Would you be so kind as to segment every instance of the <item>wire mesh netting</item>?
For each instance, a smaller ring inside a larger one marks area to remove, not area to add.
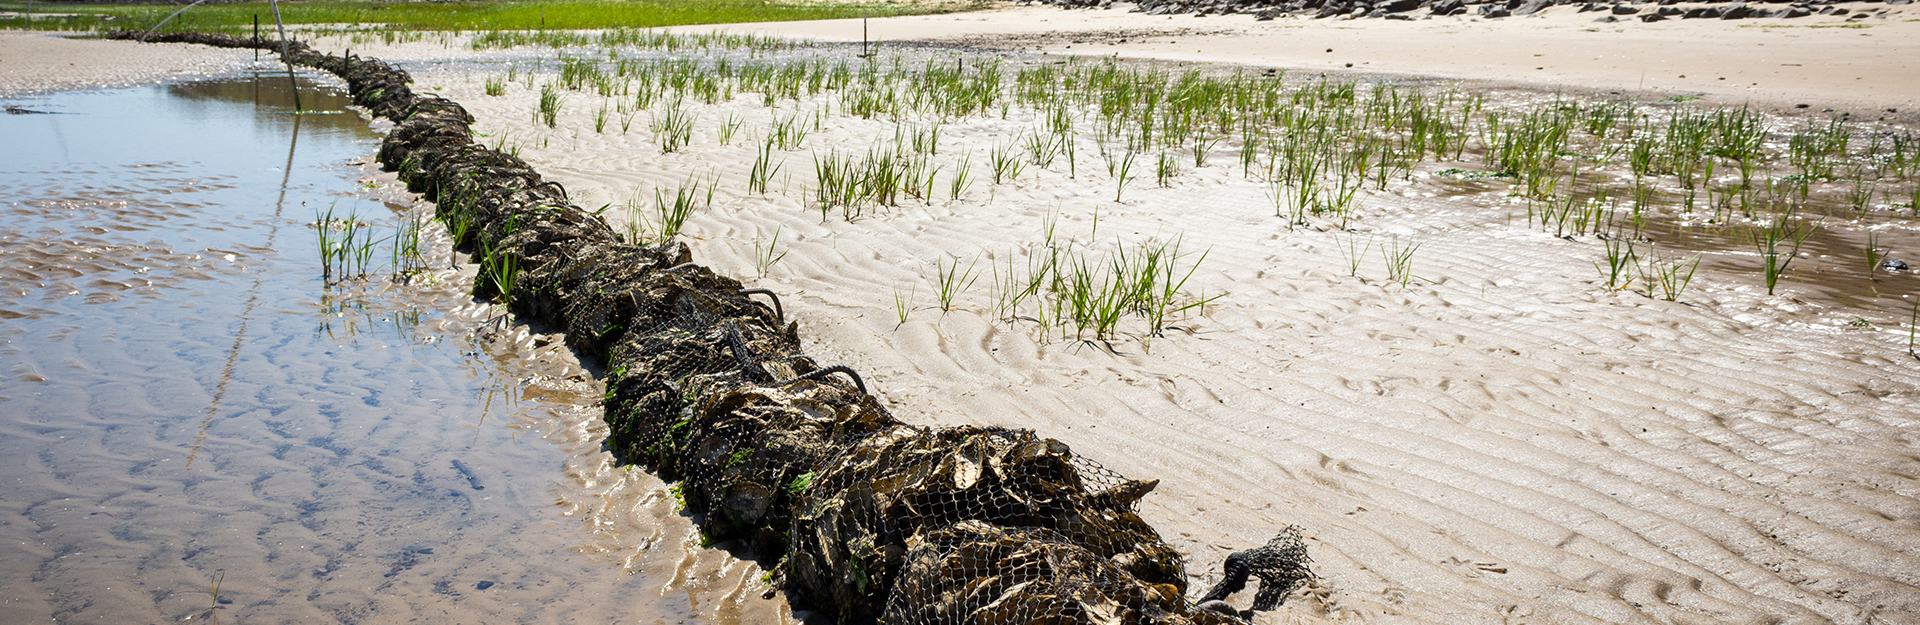
[[[640,465],[678,484],[685,505],[710,541],[738,540],[780,560],[773,577],[793,602],[849,623],[1229,623],[1245,617],[1222,604],[1201,607],[1188,599],[1184,560],[1137,513],[1136,504],[1158,481],[1131,480],[1028,430],[984,427],[926,428],[902,423],[867,393],[864,381],[849,367],[821,365],[801,352],[797,325],[785,319],[777,296],[695,265],[684,244],[645,246],[624,240],[600,218],[571,204],[560,184],[545,180],[521,159],[473,143],[470,114],[452,100],[412,94],[406,72],[374,60],[320,54],[297,42],[289,44],[289,61],[330,71],[346,79],[357,103],[396,122],[380,149],[379,159],[430,200],[456,242],[480,267],[474,294],[506,303],[515,314],[563,327],[569,346],[606,367],[607,448],[623,462]],[[1254,609],[1271,609],[1311,574],[1298,531],[1290,528],[1267,545],[1229,557],[1227,578],[1202,600],[1213,603],[1242,588],[1250,575],[1262,579]],[[230,47],[278,48],[274,42],[199,33],[172,33],[151,38]]]

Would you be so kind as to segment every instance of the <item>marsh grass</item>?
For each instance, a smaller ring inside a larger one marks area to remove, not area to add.
[[[535,119],[537,123],[542,123],[551,128],[555,128],[557,124],[557,118],[561,103],[561,96],[556,84],[548,83],[541,86],[541,93],[538,101]]]
[[[774,152],[778,142],[774,136],[769,135],[762,143],[750,168],[748,178],[748,187],[751,192],[765,195],[768,191],[768,185],[784,163],[784,158],[779,162],[774,162]]]
[[[949,179],[949,199],[957,202],[969,189],[972,181],[971,174],[972,161],[970,152],[963,152],[956,165],[953,173]]]
[[[781,151],[792,151],[801,147],[809,131],[805,123],[799,122],[799,113],[796,112],[783,119],[776,118],[770,138]]]
[[[214,576],[210,578],[210,593],[211,597],[209,610],[209,614],[220,608],[220,589],[224,580],[224,570],[218,570]]]
[[[907,321],[914,308],[914,301],[917,295],[917,284],[907,294],[902,294],[898,288],[894,288],[893,297],[894,308],[896,315],[896,329]]]
[[[1349,233],[1345,241],[1341,243],[1339,247],[1346,265],[1348,276],[1358,278],[1360,266],[1366,254],[1370,251],[1373,244],[1373,237],[1370,233],[1362,244],[1357,233]]]
[[[1008,321],[1025,320],[1033,322],[1043,338],[1055,335],[1074,340],[1109,341],[1123,337],[1123,321],[1138,318],[1142,327],[1135,333],[1143,339],[1160,336],[1174,316],[1218,300],[1219,296],[1196,298],[1185,293],[1185,286],[1208,254],[1182,254],[1180,240],[1139,242],[1130,245],[1117,241],[1110,249],[1094,250],[1069,242],[1056,241],[1049,230],[1044,242],[1026,251],[1024,268],[1017,265],[1011,252],[1002,264],[989,263],[993,291],[991,311]],[[941,267],[941,285],[969,285],[977,278],[971,264],[962,270],[957,260],[951,268]]]
[[[673,153],[679,151],[691,142],[694,126],[694,116],[681,100],[675,99],[665,105],[665,110],[653,114],[649,127],[653,133],[662,153]]]
[[[936,288],[940,309],[943,313],[952,311],[956,298],[972,287],[979,277],[975,272],[979,260],[977,256],[962,269],[957,257],[950,266],[942,259],[938,260],[936,266],[937,277]]]
[[[1810,223],[1794,217],[1797,207],[1790,207],[1767,220],[1754,225],[1749,232],[1750,240],[1762,260],[1762,273],[1769,296],[1775,294],[1778,282],[1798,256],[1801,248],[1818,227],[1818,223]]]
[[[688,109],[750,93],[773,112],[746,183],[750,191],[765,194],[782,165],[772,152],[797,150],[832,117],[862,117],[892,128],[869,145],[839,144],[814,151],[815,179],[802,190],[826,218],[836,208],[850,221],[909,198],[932,202],[939,175],[946,174],[948,197],[957,201],[971,184],[971,160],[947,129],[997,116],[1007,134],[987,148],[990,182],[996,186],[1021,178],[1030,166],[1075,176],[1081,147],[1102,157],[1119,203],[1142,157],[1153,158],[1155,182],[1169,187],[1189,157],[1198,175],[1216,150],[1237,150],[1241,177],[1267,187],[1278,215],[1294,227],[1323,221],[1339,230],[1380,213],[1364,210],[1375,195],[1396,195],[1395,185],[1472,183],[1475,192],[1500,188],[1528,206],[1528,224],[1561,237],[1603,235],[1610,242],[1596,268],[1612,290],[1639,285],[1658,297],[1661,269],[1684,264],[1655,258],[1644,244],[1647,224],[1667,218],[1724,239],[1766,226],[1785,207],[1860,220],[1898,206],[1920,214],[1920,187],[1909,178],[1920,165],[1920,143],[1911,135],[1835,118],[1790,123],[1743,108],[1556,99],[1488,103],[1484,95],[1444,88],[1343,82],[1082,59],[1021,65],[959,53],[849,59],[829,54],[762,56],[769,50],[802,50],[781,42],[691,41],[635,31],[619,46],[654,47],[643,55],[611,50],[605,60],[558,62],[580,88],[615,90],[633,111],[663,100]],[[1033,293],[1013,286],[1019,263],[993,263],[996,308],[1021,308],[1050,327],[1076,316],[1043,289]],[[1429,165],[1478,167],[1472,172],[1448,167],[1430,184],[1414,178]],[[535,36],[542,45],[595,45],[596,40]],[[1387,258],[1391,279],[1408,285],[1414,277]],[[1374,245],[1369,241],[1347,261],[1351,276]],[[1792,259],[1775,254],[1770,290]],[[736,119],[730,115],[717,134],[730,145]],[[1417,245],[1394,242],[1382,255],[1408,254]],[[1693,276],[1697,257],[1672,275]],[[1795,247],[1789,235],[1775,246],[1783,254]],[[929,157],[962,151],[957,160]],[[1080,333],[1100,334],[1095,321]],[[1072,273],[1062,258],[1055,272]]]
[[[1650,254],[1644,265],[1640,267],[1641,279],[1645,286],[1645,293],[1649,298],[1656,297],[1670,302],[1678,300],[1688,288],[1699,266],[1702,255],[1696,254],[1688,260],[1664,260]]]
[[[1410,237],[1403,246],[1399,235],[1393,235],[1390,241],[1382,245],[1381,250],[1386,266],[1390,280],[1406,286],[1415,278],[1412,268],[1414,255],[1420,244]]]
[[[1886,256],[1887,249],[1880,247],[1879,231],[1868,230],[1864,253],[1866,263],[1865,270],[1870,280],[1877,280],[1877,272]]]
[[[730,114],[720,127],[719,132],[719,140],[721,145],[725,146],[731,144],[733,139],[744,122]]]
[[[832,149],[823,155],[815,154],[816,202],[824,217],[833,207],[841,209],[845,220],[852,221],[864,215],[872,207],[896,205],[905,179],[905,167],[898,155],[883,146],[869,149],[865,155],[844,154]]]
[[[1026,163],[1020,159],[1013,151],[1013,147],[996,144],[989,149],[989,163],[991,167],[993,184],[997,185],[1017,179],[1024,170]]]
[[[483,240],[481,244],[481,285],[489,292],[498,304],[511,304],[514,298],[520,266],[518,256],[509,250]]]
[[[1615,237],[1606,239],[1604,243],[1605,254],[1602,259],[1595,261],[1594,265],[1606,282],[1607,288],[1611,291],[1619,291],[1630,287],[1635,278],[1635,272],[1640,266],[1634,245],[1631,241]]]
[[[1920,361],[1920,352],[1916,352],[1916,338],[1920,338],[1920,302],[1916,302],[1912,307],[1909,322],[1909,334],[1908,349],[1909,355]]]
[[[346,279],[362,278],[369,275],[376,246],[387,239],[374,237],[370,225],[360,221],[356,213],[350,211],[343,217],[335,217],[335,208],[331,206],[323,212],[316,213],[316,242],[321,259],[323,283],[330,285]]]
[[[698,210],[710,207],[714,199],[717,177],[710,174],[707,178],[702,179],[690,174],[683,184],[673,189],[670,194],[665,188],[655,189],[653,207],[653,233],[656,240],[665,241],[679,234],[690,216]]]
[[[778,250],[783,227],[776,227],[769,240],[763,244],[758,236],[755,237],[755,267],[758,275],[763,277],[767,275],[772,266],[778,263],[786,257],[788,251]]]
[[[1135,152],[1129,151],[1117,161],[1110,171],[1114,181],[1116,189],[1114,201],[1117,203],[1122,201],[1122,196],[1127,183],[1132,180],[1132,169],[1137,156]]]
[[[423,230],[430,218],[427,214],[415,212],[407,214],[392,238],[391,266],[396,280],[405,281],[428,268],[422,234]]]

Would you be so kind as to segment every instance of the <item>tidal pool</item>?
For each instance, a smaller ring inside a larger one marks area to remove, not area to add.
[[[51,115],[0,115],[0,270],[0,541],[0,623],[296,622],[764,622],[785,609],[760,599],[753,567],[704,548],[656,479],[613,465],[599,449],[598,389],[551,338],[491,317],[494,310],[466,295],[472,272],[453,267],[442,236],[427,238],[432,269],[402,283],[382,271],[330,285],[321,276],[315,228],[319,213],[353,214],[379,237],[391,237],[412,205],[370,163],[379,139],[334,83],[303,75],[297,115],[286,73],[265,70],[247,75],[123,89],[58,93],[15,104]],[[373,246],[373,266],[386,266],[392,238]]]

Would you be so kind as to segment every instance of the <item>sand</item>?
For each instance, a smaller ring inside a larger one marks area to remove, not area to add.
[[[1034,428],[1129,476],[1162,478],[1144,513],[1190,556],[1203,583],[1227,553],[1259,543],[1285,523],[1306,527],[1322,580],[1263,621],[1636,623],[1649,622],[1904,622],[1920,605],[1912,368],[1891,311],[1859,311],[1798,299],[1795,287],[1769,298],[1751,273],[1702,276],[1681,303],[1607,291],[1595,275],[1596,242],[1563,240],[1520,223],[1498,192],[1468,198],[1429,176],[1370,197],[1355,234],[1285,227],[1263,186],[1240,178],[1229,154],[1179,176],[1170,189],[1136,181],[1119,203],[1105,174],[1069,178],[1061,165],[997,187],[982,181],[958,200],[914,202],[851,222],[810,210],[811,154],[833,147],[857,151],[895,132],[892,122],[829,116],[766,196],[743,192],[755,141],[774,118],[813,111],[817,103],[762,108],[756,96],[699,108],[692,148],[661,155],[641,113],[629,133],[592,131],[593,95],[569,94],[555,130],[533,123],[535,91],[514,84],[502,98],[480,92],[486,72],[452,72],[423,79],[477,114],[478,127],[566,185],[581,206],[619,205],[714,174],[721,189],[713,209],[693,216],[684,235],[701,262],[781,293],[817,358],[858,368],[905,420],[936,425],[975,423]],[[944,313],[934,302],[941,265],[1023,262],[1053,219],[1061,236],[1092,245],[1181,237],[1184,250],[1209,250],[1189,289],[1225,297],[1163,338],[1102,343],[1039,337],[1032,324],[1001,319],[983,278]],[[876,33],[939,28],[944,39],[978,41],[1047,27],[1039,18],[1125,30],[1166,18],[1026,8],[991,14],[875,20]],[[1273,41],[1304,30],[1366,46],[1354,33],[1440,25],[1375,22],[1258,24],[1245,17],[1180,18],[1198,28],[1274,28]],[[971,119],[944,126],[943,154],[970,148],[983,179],[982,154],[1030,124]],[[1378,248],[1417,240],[1413,283],[1390,282]],[[1778,97],[1872,100],[1877,94],[1839,83],[1779,92]],[[747,31],[844,37],[853,23],[742,27]],[[756,257],[778,233],[783,258],[758,279]],[[1540,87],[1592,90],[1612,85],[1571,74]],[[1342,245],[1375,245],[1350,277]],[[717,129],[728,117],[745,121],[733,145],[721,146]],[[1775,36],[1718,22],[1727,38]],[[1523,32],[1518,21],[1456,26]],[[1847,322],[1869,314],[1885,329],[1850,329]],[[1447,74],[1407,62],[1395,72]],[[1495,80],[1495,70],[1462,77]]]
[[[1704,272],[1678,303],[1607,290],[1596,275],[1597,241],[1562,239],[1523,224],[1500,192],[1468,193],[1432,175],[1438,164],[1367,198],[1353,232],[1287,226],[1261,184],[1244,180],[1227,152],[1157,188],[1147,175],[1121,193],[1090,155],[1077,177],[1057,165],[999,186],[985,180],[984,154],[1031,123],[977,118],[946,125],[940,161],[951,170],[969,148],[976,182],[958,197],[906,203],[850,222],[811,210],[811,150],[860,149],[895,132],[893,122],[828,115],[764,196],[745,190],[757,138],[775,118],[816,110],[820,101],[763,108],[756,96],[694,109],[697,130],[687,150],[662,155],[641,113],[629,133],[593,131],[594,96],[570,93],[555,129],[534,122],[538,90],[516,83],[501,97],[485,96],[482,82],[504,70],[433,62],[470,56],[429,43],[387,48],[354,44],[357,54],[410,59],[419,86],[465,103],[491,141],[509,145],[586,207],[619,206],[704,175],[720,180],[714,206],[690,218],[683,236],[701,263],[780,293],[816,360],[855,367],[901,419],[925,425],[985,424],[1033,428],[1130,477],[1162,479],[1142,513],[1190,558],[1196,585],[1213,581],[1226,554],[1260,543],[1287,523],[1304,527],[1319,579],[1260,623],[1914,623],[1920,608],[1920,455],[1915,439],[1920,383],[1899,312],[1842,307],[1793,282],[1770,297],[1752,273]],[[1916,97],[1912,28],[1904,8],[1862,30],[1828,18],[1595,25],[1590,14],[1492,20],[1257,22],[1246,16],[1176,18],[1031,7],[977,14],[873,20],[883,41],[932,41],[1319,71],[1438,77],[1565,91],[1648,91],[1788,108],[1908,111]],[[947,312],[934,305],[939,272],[958,263],[1023,263],[1048,231],[1087,246],[1179,238],[1183,250],[1208,252],[1187,290],[1222,297],[1163,336],[1077,342],[995,314],[987,277],[960,294]],[[592,551],[633,571],[686,553],[652,550],[641,526],[630,537],[595,537]],[[566,504],[590,525],[660,500],[645,487]],[[857,41],[856,21],[735,27],[739,30]],[[1379,248],[1415,244],[1414,281],[1390,281]],[[619,468],[583,460],[567,470],[580,484],[618,482]],[[761,274],[757,258],[777,234],[782,258]],[[727,118],[743,120],[739,138],[724,146],[717,130]],[[1370,244],[1353,272],[1343,247]]]
[[[1034,50],[1057,54],[1144,58],[1282,68],[1297,72],[1445,78],[1605,91],[1645,92],[1708,97],[1715,101],[1789,107],[1803,103],[1887,116],[1887,109],[1920,114],[1920,9],[1911,6],[1859,5],[1886,14],[1852,22],[1843,17],[1595,23],[1601,12],[1578,13],[1575,6],[1558,6],[1531,16],[1495,19],[1460,16],[1409,21],[1287,18],[1257,22],[1253,16],[1153,16],[1116,10],[1064,10],[1046,6],[1016,7],[996,11],[872,20],[866,28],[872,40],[884,42],[934,42],[994,49]],[[860,41],[863,27],[858,19],[811,22],[680,28],[684,32],[754,32],[840,41]]]
[[[78,88],[122,86],[152,82],[188,75],[211,75],[233,72],[254,61],[254,52],[242,50],[216,50],[182,44],[141,44],[137,42],[77,39],[52,34],[11,31],[0,33],[0,97]]]

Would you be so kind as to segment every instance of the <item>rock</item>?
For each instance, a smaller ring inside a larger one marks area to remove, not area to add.
[[[1787,19],[1805,17],[1811,15],[1811,11],[1804,7],[1797,6],[1788,8],[1776,13],[1776,17]]]
[[[1465,11],[1463,0],[1438,0],[1432,4],[1431,13],[1437,15],[1452,15],[1459,11]]]
[[[1598,23],[1615,23],[1619,21],[1619,19],[1612,15],[1605,15],[1593,20]]]
[[[1512,15],[1517,15],[1521,16],[1533,14],[1552,6],[1555,0],[1528,0],[1517,8],[1512,9]]]
[[[1753,15],[1754,11],[1748,7],[1743,3],[1733,3],[1722,8],[1720,18],[1728,20],[1745,18]]]
[[[1663,6],[1657,10],[1657,14],[1667,17],[1672,17],[1682,15],[1685,11],[1677,7]]]
[[[1667,17],[1658,13],[1650,13],[1648,14],[1640,15],[1639,18],[1643,23],[1650,23],[1662,21],[1667,21]]]
[[[1639,13],[1639,8],[1628,5],[1615,5],[1611,7],[1611,13],[1614,15],[1633,15]]]
[[[1389,13],[1398,13],[1412,11],[1417,9],[1422,5],[1422,0],[1391,0],[1378,7]]]
[[[1255,14],[1256,21],[1270,21],[1284,14],[1280,9],[1270,8],[1261,11]]]
[[[1683,15],[1683,19],[1715,19],[1720,17],[1720,9],[1712,7],[1701,7],[1687,10]]]
[[[1905,261],[1897,259],[1889,259],[1884,261],[1880,265],[1881,269],[1889,271],[1904,271],[1909,269],[1908,265]]]

